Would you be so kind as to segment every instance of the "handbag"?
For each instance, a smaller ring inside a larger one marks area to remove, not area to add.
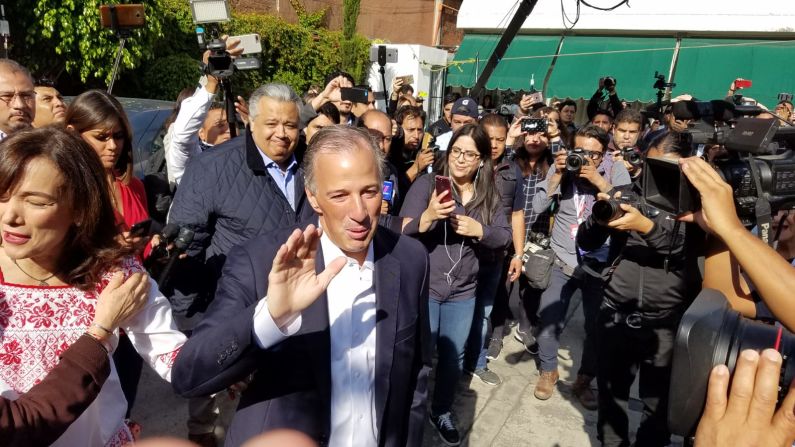
[[[556,253],[550,248],[548,242],[545,247],[533,241],[526,241],[521,259],[523,264],[522,270],[530,286],[534,288],[543,290],[547,288],[549,284],[551,276],[552,268],[556,260]],[[554,223],[554,212],[550,217],[549,234],[551,234],[552,227]]]
[[[522,270],[530,286],[537,289],[546,289],[549,285],[552,269],[557,256],[551,248],[544,248],[532,242],[528,242],[525,246],[524,252],[522,258],[523,265]]]

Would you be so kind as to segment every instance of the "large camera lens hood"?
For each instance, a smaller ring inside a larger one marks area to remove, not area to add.
[[[735,330],[740,318],[738,313],[730,309],[727,300],[719,291],[711,289],[703,289],[683,316],[675,338],[668,413],[668,424],[671,432],[681,436],[688,436],[694,433],[704,408],[709,377],[711,371],[714,366],[726,362],[726,356],[729,350],[727,344]]]

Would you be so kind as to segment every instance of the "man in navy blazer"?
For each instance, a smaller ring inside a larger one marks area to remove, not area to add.
[[[306,194],[317,214],[320,230],[310,223],[304,230],[292,228],[259,237],[232,250],[228,255],[213,303],[177,357],[172,376],[173,388],[184,397],[212,394],[244,380],[247,384],[226,439],[226,446],[238,446],[260,433],[279,428],[299,429],[324,446],[420,446],[426,414],[427,377],[430,369],[428,306],[428,254],[420,243],[378,225],[383,177],[383,154],[364,130],[333,125],[318,132],[305,155]]]

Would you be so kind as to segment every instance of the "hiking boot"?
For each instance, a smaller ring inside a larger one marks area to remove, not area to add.
[[[478,378],[484,383],[491,386],[496,386],[500,384],[501,380],[499,376],[494,372],[487,368],[478,369],[473,372],[473,375]]]
[[[548,400],[552,396],[557,382],[559,378],[559,374],[557,370],[552,371],[541,371],[540,376],[535,388],[534,395],[538,400]]]
[[[491,338],[487,350],[486,359],[491,360],[495,360],[499,357],[503,344],[502,340],[498,338]]]
[[[576,380],[572,387],[572,391],[574,395],[578,399],[582,406],[588,410],[594,411],[598,409],[598,402],[590,386],[593,378],[585,375],[578,375]]]
[[[449,446],[458,446],[460,443],[460,435],[453,421],[451,412],[447,412],[437,416],[430,414],[430,421],[437,430],[443,442]]]

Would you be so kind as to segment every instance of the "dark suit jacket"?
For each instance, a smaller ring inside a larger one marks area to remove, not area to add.
[[[226,446],[238,446],[253,436],[275,428],[293,428],[306,433],[323,445],[327,443],[330,433],[331,387],[329,321],[326,293],[302,313],[301,327],[297,334],[266,350],[259,348],[253,334],[253,317],[256,304],[267,294],[269,273],[275,253],[291,232],[292,228],[266,236],[261,236],[230,251],[214,299],[205,316],[179,354],[173,369],[172,383],[176,392],[185,397],[206,395],[220,391],[253,373],[253,379],[243,394],[226,440]],[[428,305],[428,256],[423,246],[413,239],[379,226],[374,238],[377,350],[375,372],[375,400],[379,446],[420,446],[426,414],[427,378],[430,367]],[[318,273],[325,266],[319,249],[316,263]]]

